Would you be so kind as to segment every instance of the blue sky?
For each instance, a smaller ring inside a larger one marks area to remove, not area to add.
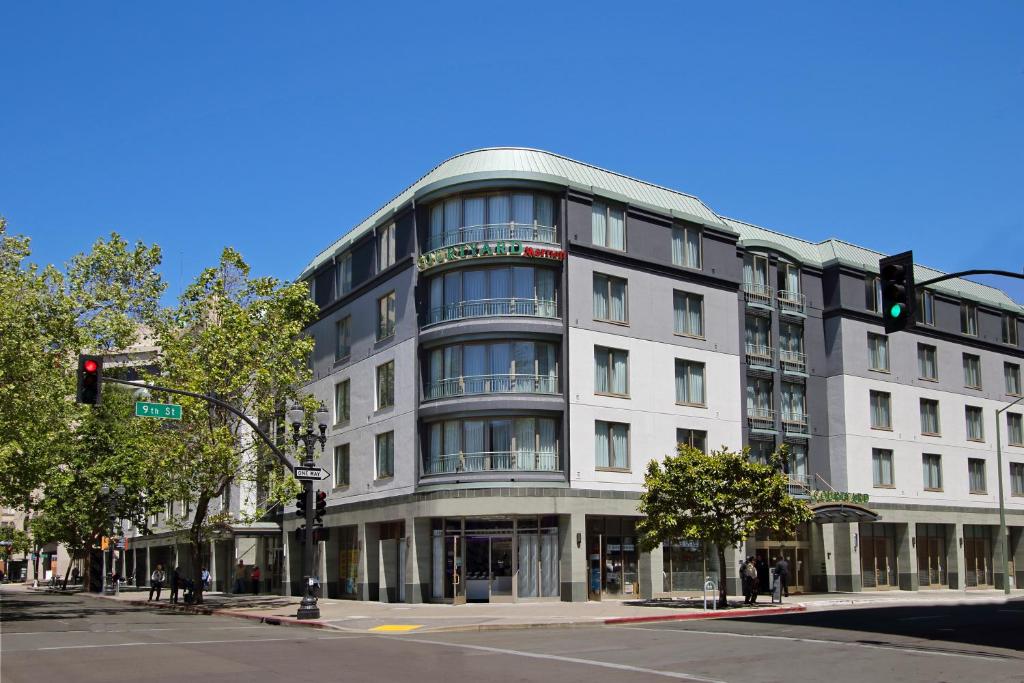
[[[0,206],[14,230],[32,236],[36,261],[61,263],[110,230],[162,245],[172,294],[229,244],[241,250],[257,273],[293,278],[313,255],[443,159],[467,149],[506,145],[538,147],[699,196],[717,212],[809,239],[836,237],[888,252],[913,248],[918,262],[949,271],[977,266],[1021,271],[1024,256],[1024,54],[1021,49],[1024,3],[1011,2],[823,3],[445,3],[89,2],[4,3],[0,10]],[[1024,280],[997,282],[1024,302]]]

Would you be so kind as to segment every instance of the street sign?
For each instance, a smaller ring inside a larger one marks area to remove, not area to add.
[[[163,419],[182,420],[182,409],[181,405],[146,402],[135,402],[135,416],[144,417],[150,417]]]
[[[319,481],[329,477],[330,473],[319,467],[310,468],[304,467],[296,467],[294,471],[294,476],[299,480]]]

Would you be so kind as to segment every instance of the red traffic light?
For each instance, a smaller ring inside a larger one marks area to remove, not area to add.
[[[102,356],[83,354],[79,356],[77,372],[77,384],[76,399],[78,403],[89,405],[100,405],[101,399],[103,364]]]
[[[95,360],[89,359],[84,362],[84,370],[91,373],[97,370],[98,366]]]

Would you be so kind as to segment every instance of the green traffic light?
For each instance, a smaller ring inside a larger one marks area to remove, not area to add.
[[[902,315],[903,311],[903,305],[898,303],[892,305],[890,309],[890,316],[893,318],[898,318]]]

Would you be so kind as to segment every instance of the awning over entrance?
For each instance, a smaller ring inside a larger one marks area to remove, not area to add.
[[[863,506],[847,502],[821,502],[810,506],[814,514],[814,521],[820,524],[830,523],[873,522],[880,520],[881,516],[877,513]]]

